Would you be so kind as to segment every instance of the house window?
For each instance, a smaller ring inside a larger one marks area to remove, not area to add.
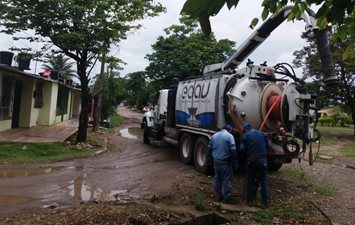
[[[10,119],[12,114],[13,93],[14,87],[14,79],[8,76],[4,76],[2,80],[1,98],[0,101],[0,119]]]
[[[59,85],[58,92],[57,101],[57,105],[56,116],[58,116],[66,114],[68,109],[68,104],[69,90],[65,86]]]
[[[43,90],[42,92],[43,87],[43,83],[39,82],[37,82],[36,85],[36,87],[34,95],[35,99],[34,106],[36,108],[42,108],[43,106]]]

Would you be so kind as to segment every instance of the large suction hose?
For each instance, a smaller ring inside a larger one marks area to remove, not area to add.
[[[319,54],[321,61],[323,74],[324,76],[324,81],[325,85],[329,87],[337,85],[338,81],[334,68],[334,64],[332,60],[328,39],[326,30],[319,30],[315,32],[315,40]]]
[[[278,13],[272,16],[263,23],[254,33],[250,35],[246,41],[239,46],[237,50],[222,63],[222,69],[218,64],[217,68],[224,70],[229,69],[233,69],[237,67],[262,43],[263,43],[276,28],[287,19],[289,15],[292,11],[293,6],[287,6],[279,11]],[[316,25],[315,14],[311,9],[306,9],[302,15],[302,19],[306,22],[307,26],[306,25],[307,32],[313,33],[317,46],[321,60],[324,82],[328,86],[332,86],[337,84],[337,77],[335,73],[333,61],[332,61],[330,49],[326,30],[319,30]]]
[[[323,83],[324,81],[325,85],[329,87],[337,85],[338,81],[335,71],[334,66],[333,60],[332,60],[330,47],[328,39],[327,30],[324,29],[322,30],[317,29],[313,28],[313,31],[315,36],[315,40],[319,54],[320,60],[321,60],[322,70],[324,78]],[[308,14],[308,15],[314,18],[315,18],[315,14],[313,10],[309,9],[305,10]]]

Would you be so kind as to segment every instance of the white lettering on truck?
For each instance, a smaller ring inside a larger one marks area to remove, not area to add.
[[[210,89],[210,82],[206,88],[206,83],[201,83],[203,84],[198,83],[200,84],[191,84],[188,86],[184,86],[183,89],[181,97],[184,101],[185,98],[192,99],[192,98],[197,99],[202,99],[207,97]]]

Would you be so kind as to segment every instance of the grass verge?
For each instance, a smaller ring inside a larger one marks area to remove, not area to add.
[[[321,126],[316,128],[320,130],[321,136],[321,146],[334,146],[334,151],[322,151],[321,154],[324,155],[333,157],[342,156],[355,158],[355,141],[354,132],[352,127],[331,127]]]
[[[53,143],[24,143],[16,142],[18,143],[10,142],[2,142],[0,145],[0,162],[18,163],[23,162],[27,162],[31,163],[36,162],[45,162],[65,160],[65,159],[81,157],[86,157],[92,155],[95,151],[95,149],[78,149],[66,143],[59,143],[61,142]]]
[[[353,143],[345,145],[343,148],[341,148],[340,152],[343,156],[355,158],[355,142]]]
[[[26,162],[30,163],[41,162],[50,162],[82,157],[87,157],[93,155],[97,150],[102,148],[105,144],[106,135],[103,134],[107,131],[98,132],[94,132],[88,127],[87,134],[87,143],[92,146],[80,145],[77,146],[69,144],[75,142],[76,135],[71,136],[66,142],[46,143],[38,143],[4,142],[0,143],[0,163],[8,162],[11,163],[21,163]],[[123,122],[123,118],[117,115],[113,115],[111,119],[114,128],[118,126]]]
[[[123,118],[119,115],[118,114],[114,114],[110,116],[111,127],[114,128],[118,127],[123,122]]]
[[[338,143],[342,141],[343,138],[355,142],[354,132],[352,127],[335,127],[321,126],[317,126],[317,129],[320,131],[321,135],[321,143],[324,145],[333,145]]]
[[[329,224],[328,219],[321,215],[313,205],[310,199],[303,196],[295,196],[288,200],[282,202],[271,210],[265,210],[254,213],[250,215],[252,220],[257,222],[259,224],[265,224],[269,225],[274,224]]]
[[[330,183],[326,180],[320,181],[322,182],[316,181],[311,177],[307,175],[303,172],[302,171],[290,168],[283,167],[279,172],[277,175],[278,176],[287,181],[294,182],[298,184],[306,186],[308,188],[310,188],[317,193],[321,195],[328,196],[333,196],[335,192],[332,188]]]

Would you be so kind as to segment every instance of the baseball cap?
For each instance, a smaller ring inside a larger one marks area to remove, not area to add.
[[[250,129],[251,127],[252,126],[248,123],[244,123],[243,125],[243,129]]]
[[[232,130],[232,126],[230,124],[227,124],[222,128],[230,131]]]

